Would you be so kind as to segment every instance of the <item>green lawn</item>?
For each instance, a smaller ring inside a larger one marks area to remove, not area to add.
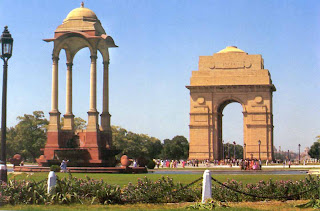
[[[180,182],[184,184],[188,184],[202,176],[203,175],[197,174],[108,174],[86,173],[73,173],[72,176],[79,178],[84,178],[88,176],[93,179],[98,179],[98,180],[102,179],[106,182],[110,184],[115,184],[121,186],[126,185],[130,182],[134,184],[137,182],[138,178],[142,178],[147,177],[153,181],[158,179],[162,177],[168,177],[172,178],[176,182]],[[212,176],[218,180],[222,182],[233,179],[239,181],[240,181],[244,184],[251,183],[255,183],[261,180],[270,180],[268,179],[277,180],[291,180],[296,181],[304,178],[308,175],[258,175],[254,174],[250,175],[234,175],[228,174],[230,175],[224,174],[214,175],[214,172],[212,172]],[[15,175],[10,173],[7,177],[11,180],[15,179],[18,180],[31,180],[40,181],[47,178],[48,173],[41,172],[39,173],[24,173]],[[61,178],[70,176],[66,173],[57,173],[57,176]]]
[[[152,210],[156,211],[159,210],[187,210],[184,208],[195,203],[173,203],[171,204],[151,204],[117,205],[81,205],[77,204],[69,205],[50,205],[46,206],[44,205],[25,205],[7,206],[0,207],[0,210],[36,210],[34,211],[41,210],[76,210],[131,210],[129,211]],[[245,211],[268,210],[285,210],[295,211],[302,210],[293,206],[307,202],[305,201],[288,201],[284,202],[278,201],[263,201],[261,202],[249,202],[233,203],[229,203],[230,208],[218,208],[215,210],[228,211]],[[315,210],[310,208],[308,209],[303,209],[304,211]]]

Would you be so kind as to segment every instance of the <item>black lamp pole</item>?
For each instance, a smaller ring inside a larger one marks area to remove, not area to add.
[[[300,163],[300,150],[301,144],[298,144],[299,150],[299,165]]]
[[[246,159],[246,144],[244,144],[243,151],[243,158]]]
[[[222,139],[223,152],[223,162],[225,158],[224,145],[224,141]]]
[[[236,159],[235,152],[236,142],[235,141],[233,142],[234,146],[234,159]]]
[[[4,62],[3,69],[3,80],[2,101],[2,112],[1,121],[1,153],[0,174],[0,180],[3,182],[7,182],[7,178],[6,157],[6,113],[7,101],[6,103],[7,97],[7,69],[8,65],[7,64],[9,59],[12,55],[13,40],[7,26],[5,26],[1,38],[1,58]]]
[[[261,158],[260,153],[261,153],[260,149],[261,143],[260,139],[258,142],[259,148],[259,161]]]

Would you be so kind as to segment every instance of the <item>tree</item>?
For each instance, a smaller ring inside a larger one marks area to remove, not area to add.
[[[156,158],[160,155],[162,148],[162,146],[160,140],[154,137],[149,137],[148,135],[144,134],[137,134],[130,131],[128,131],[123,128],[116,126],[112,126],[113,144],[113,146],[117,149],[121,150],[123,152],[120,154],[126,154],[128,157],[136,159],[140,157],[142,157],[150,159]]]
[[[226,159],[228,158],[230,159],[234,157],[234,146],[235,148],[235,158],[238,159],[242,159],[243,157],[243,146],[237,144],[235,145],[232,143],[227,143],[225,144],[224,145],[224,158]],[[229,154],[229,157],[228,156]]]
[[[80,117],[75,117],[74,120],[74,124],[75,130],[81,130],[86,128],[86,121]],[[64,117],[61,117],[61,119],[60,124],[62,128],[64,125]]]
[[[320,157],[320,144],[319,139],[318,137],[318,141],[314,142],[312,146],[311,146],[309,151],[308,154],[309,154],[311,158],[315,158],[319,159]]]
[[[188,158],[189,148],[189,143],[185,137],[183,136],[175,136],[172,140],[168,139],[165,139],[163,145],[162,158],[165,159],[171,159],[175,160],[186,159]]]
[[[21,154],[23,158],[31,160],[34,162],[36,158],[40,156],[40,149],[44,147],[47,139],[46,134],[46,128],[49,122],[44,117],[44,113],[41,111],[34,111],[32,115],[26,114],[23,116],[16,117],[19,121],[17,125],[13,128],[8,129],[7,140],[8,157],[12,157],[15,153]]]

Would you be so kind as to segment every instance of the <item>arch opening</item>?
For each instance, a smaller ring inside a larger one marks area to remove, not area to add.
[[[221,153],[222,151],[222,160],[229,159],[240,159],[244,158],[243,150],[244,138],[243,128],[244,126],[244,120],[243,109],[242,104],[237,101],[233,100],[227,100],[219,106],[218,112],[221,114],[218,121],[221,126],[219,132],[218,130],[219,135],[218,135],[221,141],[222,148]]]

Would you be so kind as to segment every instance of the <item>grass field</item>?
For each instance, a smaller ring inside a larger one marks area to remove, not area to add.
[[[121,186],[126,185],[130,182],[134,184],[137,183],[138,178],[142,178],[146,177],[154,181],[162,177],[167,177],[173,178],[173,182],[180,182],[183,184],[188,184],[202,176],[203,175],[197,174],[105,174],[83,173],[73,173],[72,176],[79,178],[84,178],[87,176],[93,179],[97,179],[98,180],[102,179],[109,184],[113,184]],[[212,172],[212,176],[218,180],[222,182],[233,179],[237,181],[241,181],[243,184],[260,182],[258,181],[263,180],[267,180],[271,179],[275,181],[276,180],[291,180],[296,181],[304,178],[308,175],[258,175],[254,174],[250,175],[232,175],[224,174],[214,175],[214,172]],[[42,172],[37,173],[28,173],[14,174],[10,173],[8,176],[8,179],[13,180],[13,179],[20,180],[31,180],[40,181],[47,178],[48,173]],[[57,176],[61,178],[70,176],[66,173],[57,173]]]
[[[52,205],[48,206],[40,205],[26,205],[8,206],[0,207],[1,210],[36,210],[83,210],[130,210],[134,211],[147,210],[155,210],[153,211],[162,210],[186,210],[187,206],[194,204],[195,203],[176,203],[174,204],[145,204],[123,205],[78,205],[80,204],[72,205]],[[278,211],[276,210],[285,210],[295,211],[302,210],[293,206],[307,202],[305,201],[288,201],[284,202],[276,201],[263,201],[261,202],[251,202],[231,203],[227,204],[231,207],[227,208],[218,208],[215,210],[228,211],[245,211],[268,210],[273,210]],[[311,209],[303,209],[304,211],[315,210],[310,208]]]

